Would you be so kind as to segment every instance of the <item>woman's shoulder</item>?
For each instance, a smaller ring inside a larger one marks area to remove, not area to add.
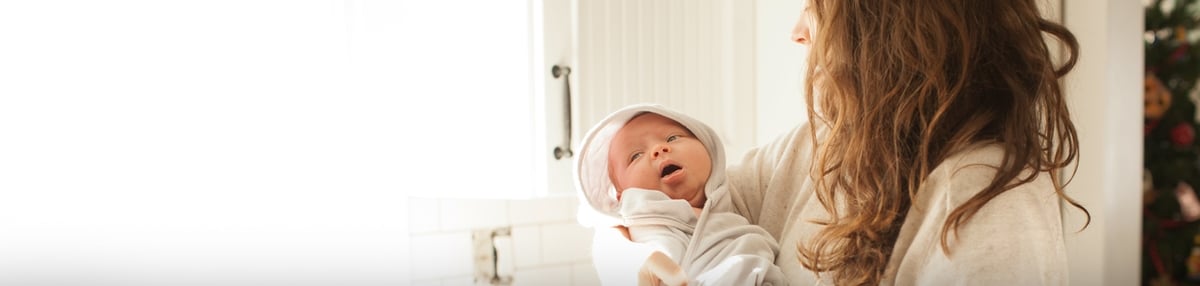
[[[897,285],[922,284],[972,284],[999,285],[1056,284],[1064,278],[1066,259],[1059,201],[1048,173],[1040,173],[1032,180],[991,196],[983,205],[965,204],[977,195],[993,181],[1005,157],[1005,150],[997,144],[978,144],[962,150],[941,163],[929,176],[910,210],[896,247],[897,254],[888,265]],[[957,226],[950,235],[943,236],[944,227],[951,218],[951,213],[961,207],[974,208],[974,214]],[[1028,178],[1028,170],[1015,179]]]
[[[979,143],[960,150],[946,159],[931,172],[927,180],[925,189],[941,193],[950,204],[958,205],[970,199],[992,183],[1004,162],[1006,154],[1004,148],[994,143]],[[1020,180],[1034,176],[1031,181],[1014,186],[998,196],[1011,196],[1021,194],[1037,194],[1046,193],[1053,194],[1054,190],[1049,174],[1043,172],[1031,175],[1032,169],[1025,169],[1013,180]]]
[[[733,164],[732,166],[756,165],[771,170],[779,170],[786,171],[790,176],[791,172],[790,167],[805,167],[812,156],[813,144],[825,135],[828,131],[819,124],[813,124],[806,121],[798,124],[787,132],[775,137],[774,139],[747,152],[739,164]]]

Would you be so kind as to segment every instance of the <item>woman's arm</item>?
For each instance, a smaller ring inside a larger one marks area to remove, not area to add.
[[[727,182],[730,201],[727,206],[721,205],[715,206],[725,211],[731,211],[744,217],[753,224],[760,224],[762,216],[778,215],[764,210],[764,201],[785,199],[771,192],[772,188],[779,190],[783,187],[797,187],[794,182],[802,181],[807,175],[807,170],[797,170],[796,166],[808,166],[811,149],[811,136],[808,122],[799,125],[788,133],[778,137],[773,142],[750,150],[739,163],[727,168]]]

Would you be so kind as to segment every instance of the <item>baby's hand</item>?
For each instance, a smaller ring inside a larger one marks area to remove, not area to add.
[[[655,286],[663,285],[672,286],[686,286],[688,278],[680,266],[670,258],[661,252],[656,251],[649,256],[639,272],[639,285],[644,286],[650,285]]]

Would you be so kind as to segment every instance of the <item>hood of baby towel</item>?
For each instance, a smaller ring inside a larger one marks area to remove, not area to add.
[[[694,134],[707,149],[713,164],[712,171],[705,187],[705,194],[709,195],[724,183],[725,162],[723,145],[714,131],[707,125],[696,119],[661,105],[645,103],[627,106],[612,113],[594,126],[582,139],[575,161],[574,169],[577,189],[581,192],[580,200],[582,205],[589,206],[593,214],[584,213],[588,208],[580,207],[579,223],[590,226],[609,226],[618,225],[620,221],[619,206],[616,195],[616,190],[609,177],[607,163],[611,140],[620,128],[637,115],[648,112],[655,113],[678,122]]]

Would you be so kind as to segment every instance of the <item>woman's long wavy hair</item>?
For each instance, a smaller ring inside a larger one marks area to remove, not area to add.
[[[819,273],[830,273],[836,285],[879,285],[908,208],[933,169],[955,153],[981,141],[995,144],[1004,149],[1005,156],[991,184],[950,213],[941,231],[941,251],[951,253],[947,238],[993,197],[1042,175],[1050,175],[1059,197],[1090,216],[1086,209],[1063,193],[1066,182],[1060,173],[1077,160],[1078,141],[1059,79],[1075,66],[1078,44],[1070,30],[1041,17],[1035,0],[810,0],[810,17],[815,19],[808,71],[811,79],[805,84],[809,121],[829,128],[825,137],[814,136],[816,195],[831,216],[813,239],[797,246],[803,266]],[[1070,51],[1061,67],[1055,67],[1043,33],[1056,37]]]

